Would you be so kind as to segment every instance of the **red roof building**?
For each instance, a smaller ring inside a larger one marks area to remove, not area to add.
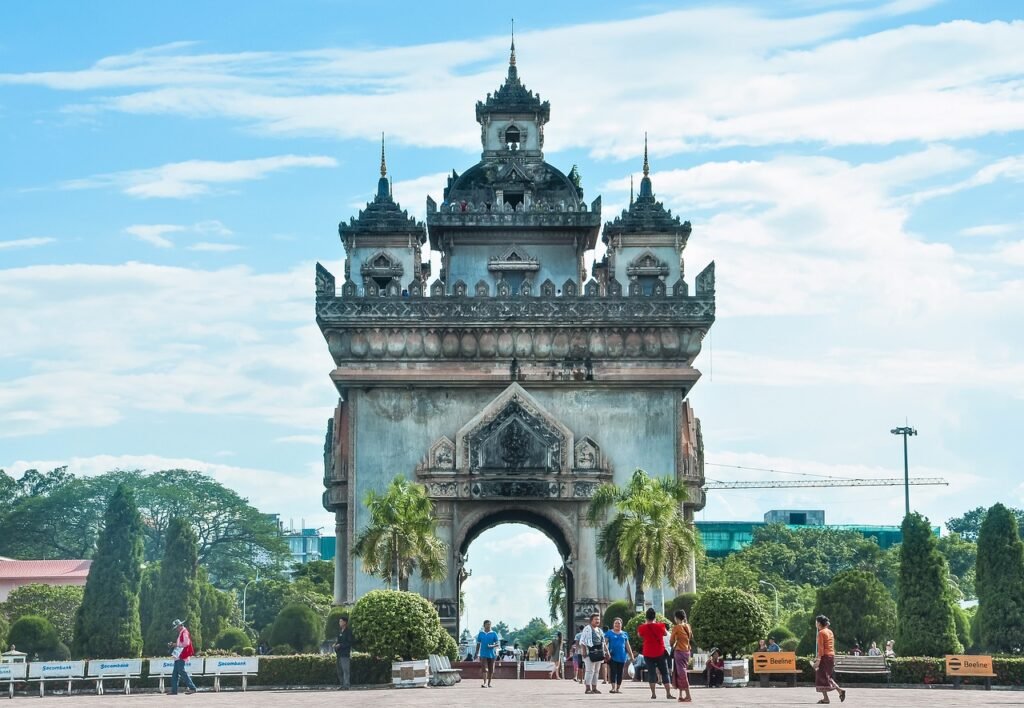
[[[84,586],[91,566],[92,560],[14,560],[3,558],[0,562],[0,602],[6,601],[10,592],[19,587],[31,584],[43,584],[60,586],[71,585]]]

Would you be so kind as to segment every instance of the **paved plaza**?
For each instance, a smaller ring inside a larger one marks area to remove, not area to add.
[[[621,695],[584,695],[582,686],[569,682],[531,680],[495,682],[492,689],[482,689],[478,683],[465,681],[454,687],[446,688],[354,690],[346,693],[326,690],[294,691],[270,690],[239,691],[171,696],[149,693],[126,696],[108,693],[104,696],[77,694],[70,698],[59,696],[47,697],[47,701],[59,701],[61,706],[116,706],[125,708],[162,706],[167,704],[216,707],[289,706],[358,706],[362,708],[389,708],[412,706],[427,708],[454,706],[500,708],[545,708],[555,705],[678,705],[675,701],[669,702],[659,690],[659,700],[653,702],[645,685],[633,684],[625,686]],[[873,708],[941,708],[961,706],[1024,706],[1024,692],[995,690],[988,692],[975,690],[855,688],[849,691],[845,706],[869,706]],[[766,689],[750,687],[730,689],[696,688],[693,693],[694,705],[729,707],[800,706],[814,705],[819,697],[811,687],[789,688],[778,687]],[[31,701],[36,704],[38,698],[17,697],[11,705]],[[838,697],[832,703],[839,705]]]

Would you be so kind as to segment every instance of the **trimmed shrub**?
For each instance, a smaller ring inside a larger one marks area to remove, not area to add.
[[[82,602],[84,588],[80,586],[58,586],[43,584],[27,584],[19,587],[11,591],[6,601],[0,605],[0,614],[4,613],[12,620],[28,615],[45,617],[53,625],[61,642],[67,644],[72,644],[76,614]],[[0,647],[3,638],[0,633]]]
[[[636,612],[628,601],[622,600],[611,602],[605,611],[602,620],[603,626],[611,628],[616,617],[621,618],[624,625]]]
[[[278,652],[276,648],[281,645],[287,645],[295,652],[316,651],[322,638],[321,632],[322,628],[320,620],[314,611],[307,606],[295,603],[289,605],[282,609],[274,623],[271,632],[271,644],[275,646],[274,654]]]
[[[735,656],[747,646],[764,637],[769,627],[769,615],[757,597],[737,588],[716,588],[703,591],[694,606],[691,621],[696,641],[702,648],[716,646],[725,654]]]
[[[630,644],[635,653],[640,653],[642,649],[642,641],[638,634],[637,627],[646,621],[645,614],[634,614],[626,623],[624,629],[628,635]],[[672,622],[660,613],[656,615],[656,621],[665,623],[671,626]]]
[[[238,652],[245,648],[251,648],[251,641],[249,637],[243,630],[236,628],[227,628],[215,640],[214,645],[216,649]]]
[[[74,643],[77,655],[100,657],[137,657],[141,655],[143,644],[139,607],[139,596],[143,555],[143,524],[132,491],[120,483],[111,498],[104,514],[104,526],[99,536],[96,550],[75,620]]]
[[[241,649],[239,653],[242,656],[250,657],[255,655],[255,648],[251,646],[246,646]]]
[[[279,644],[271,647],[271,654],[278,656],[286,656],[298,654],[296,650],[288,644]]]
[[[799,644],[799,640],[794,637],[788,637],[780,642],[780,647],[783,651],[790,652],[796,652]]]
[[[7,640],[6,642],[8,632],[10,627],[8,621],[1,611],[0,613],[0,651],[5,651],[8,645]]]
[[[404,591],[384,590],[373,590],[358,600],[353,609],[350,618],[356,646],[372,656],[390,660],[397,655],[405,660],[424,659],[438,646],[440,632],[444,632],[437,611],[433,604],[419,594]]]
[[[954,618],[957,636],[963,646],[965,651],[968,651],[973,643],[971,636],[971,623],[967,612],[958,606],[954,606]]]
[[[979,603],[976,618],[980,649],[1002,653],[1021,652],[1024,648],[1024,542],[1020,537],[1017,521],[1013,513],[1003,505],[997,503],[988,510],[981,525],[977,543],[976,586]]]
[[[337,684],[336,660],[333,654],[325,655],[304,655],[260,657],[259,675],[249,677],[249,684],[257,686],[302,686],[333,685]],[[391,680],[391,660],[375,659],[363,653],[353,652],[351,659],[351,684],[356,685],[372,685],[389,684]]]
[[[182,620],[188,628],[193,645],[197,648],[204,647],[200,599],[200,590],[197,576],[198,554],[198,542],[195,532],[187,520],[175,517],[171,519],[168,526],[160,572],[156,579],[153,604],[147,612],[150,616],[150,625],[144,629],[146,655],[158,656],[164,653],[167,643],[178,636],[171,623],[176,619]]]
[[[882,645],[895,629],[896,617],[896,606],[889,592],[873,573],[857,570],[849,570],[837,574],[829,585],[817,591],[815,614],[823,614],[829,617],[835,635],[836,651],[846,652],[859,642],[865,649],[873,640]]]
[[[451,662],[458,661],[458,644],[454,638],[446,631],[442,629],[438,643],[433,653],[439,655],[448,657]]]
[[[957,637],[953,610],[954,604],[950,588],[947,562],[938,549],[936,539],[927,520],[918,513],[912,513],[903,520],[897,600],[897,622],[896,645],[902,654],[940,656],[962,653],[963,647]]]
[[[681,609],[686,612],[688,618],[692,613],[692,608],[699,596],[699,593],[683,593],[671,599],[666,605],[665,612],[667,617],[672,618],[675,611]]]
[[[70,654],[67,646],[60,642],[58,634],[52,624],[45,617],[30,615],[17,619],[10,628],[7,638],[10,644],[16,645],[18,650],[28,654],[30,660],[36,656],[43,661],[68,659]]]
[[[324,625],[324,638],[329,639],[336,636],[339,632],[339,619],[342,617],[351,617],[352,606],[335,606],[328,612]]]
[[[791,638],[795,639],[794,633],[789,630],[789,628],[783,625],[779,625],[769,630],[767,635],[769,638],[773,638],[781,645],[786,640]]]

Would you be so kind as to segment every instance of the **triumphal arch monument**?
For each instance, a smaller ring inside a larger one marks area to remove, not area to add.
[[[354,536],[368,521],[362,501],[369,490],[382,490],[397,473],[424,484],[434,502],[439,537],[449,546],[447,579],[433,583],[413,576],[409,586],[435,602],[447,628],[458,631],[457,600],[469,544],[482,532],[500,523],[519,522],[541,529],[553,540],[565,562],[569,620],[578,620],[627,595],[596,556],[597,529],[584,520],[588,501],[600,483],[626,481],[637,466],[659,476],[673,475],[689,487],[688,516],[704,505],[701,427],[687,399],[701,373],[692,366],[715,316],[714,264],[708,265],[691,280],[685,276],[683,254],[692,229],[655,199],[645,147],[640,191],[621,214],[602,226],[601,197],[587,203],[576,166],[566,173],[545,161],[543,147],[551,107],[520,82],[513,44],[505,83],[475,106],[482,144],[481,160],[461,173],[452,171],[440,202],[427,196],[425,224],[408,215],[392,198],[383,151],[376,195],[359,214],[338,226],[345,254],[343,279],[316,265],[316,317],[336,367],[330,375],[340,399],[326,434],[323,504],[336,515],[335,602],[347,603],[384,584],[362,572],[351,552]],[[433,273],[427,255],[440,255],[440,269]],[[587,270],[600,236],[605,247]]]

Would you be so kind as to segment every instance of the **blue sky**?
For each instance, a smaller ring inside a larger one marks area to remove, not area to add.
[[[344,256],[335,229],[374,193],[380,132],[385,130],[396,198],[420,215],[427,193],[439,199],[446,171],[466,169],[480,157],[473,104],[501,84],[507,59],[508,19],[470,4],[321,2],[129,3],[38,2],[4,5],[0,38],[0,467],[13,471],[64,464],[87,475],[115,467],[204,468],[269,511],[315,526],[331,524],[319,505],[322,434],[334,402],[328,353],[312,319],[313,263],[319,259],[338,274]],[[1024,418],[1024,197],[1024,24],[1019,3],[806,1],[784,3],[516,3],[519,76],[553,105],[545,155],[564,171],[578,163],[589,199],[601,193],[607,220],[627,203],[630,175],[639,173],[644,129],[650,134],[653,185],[659,198],[695,226],[685,257],[689,276],[716,260],[720,316],[697,364],[705,372],[691,399],[703,422],[708,462],[825,475],[891,476],[901,472],[901,442],[887,431],[907,419],[921,434],[910,443],[913,474],[947,477],[950,487],[912,489],[914,506],[938,522],[977,504],[1024,502],[1014,444]],[[898,523],[903,505],[899,489],[710,493],[705,519],[757,519],[769,508],[825,508],[830,522]],[[760,474],[709,465],[712,479],[751,479]]]

